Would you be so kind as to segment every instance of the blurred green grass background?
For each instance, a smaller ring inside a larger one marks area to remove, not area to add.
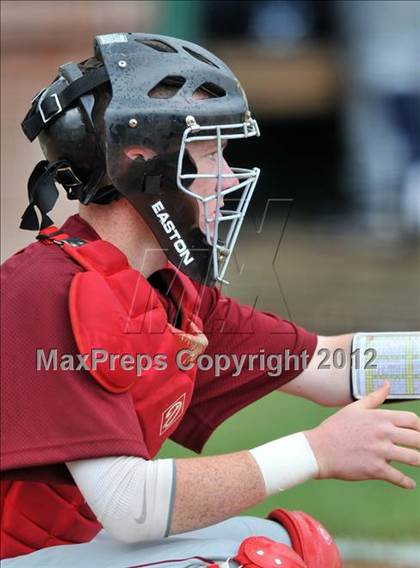
[[[312,225],[289,222],[277,254],[276,249],[282,229],[282,211],[272,211],[278,216],[267,220],[261,234],[255,231],[256,221],[246,221],[228,279],[232,282],[224,292],[240,301],[277,314],[321,335],[335,335],[358,331],[399,331],[420,329],[420,302],[419,287],[420,277],[419,248],[415,242],[409,247],[407,243],[370,241],[368,247],[364,235],[344,226],[328,227],[321,220]],[[385,482],[347,482],[336,480],[311,481],[268,499],[246,513],[264,517],[272,509],[280,506],[295,510],[303,510],[317,518],[337,537],[420,542],[420,468],[398,466],[418,482],[415,490],[404,490]],[[257,446],[273,439],[316,426],[336,409],[318,407],[310,401],[275,392],[232,417],[218,428],[206,445],[203,455],[233,452]],[[194,454],[169,441],[162,450],[160,457],[180,457]],[[420,415],[420,402],[387,404],[388,409],[413,411]],[[280,282],[273,276],[274,267]],[[235,269],[235,262],[242,270]]]
[[[413,491],[404,490],[384,482],[347,482],[336,480],[311,481],[266,500],[245,513],[263,517],[273,508],[284,507],[293,510],[304,510],[318,519],[337,537],[372,539],[379,539],[391,541],[420,541],[420,471],[412,467],[407,467],[397,466],[417,481],[417,488]],[[314,427],[335,410],[320,407],[308,401],[281,393],[275,392],[238,413],[222,424],[212,436],[206,446],[203,454],[208,455],[232,452],[250,448],[281,436]],[[195,454],[169,441],[160,452],[159,457],[179,457],[194,456]],[[419,403],[392,404],[392,409],[419,411]]]

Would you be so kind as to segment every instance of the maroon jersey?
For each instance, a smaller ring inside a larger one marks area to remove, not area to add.
[[[25,491],[30,482],[41,481],[56,489],[58,484],[73,482],[63,462],[112,455],[129,455],[149,458],[143,429],[134,409],[130,392],[112,393],[103,388],[84,370],[71,365],[60,365],[57,370],[37,370],[37,353],[48,353],[55,349],[59,359],[62,354],[74,354],[73,361],[77,361],[77,350],[69,317],[68,300],[70,284],[75,274],[84,269],[56,247],[36,242],[10,258],[2,267],[2,391],[1,395],[2,469],[10,479],[27,479],[19,485]],[[259,353],[300,355],[305,350],[310,358],[316,346],[316,336],[274,315],[256,311],[222,295],[217,289],[196,285],[200,298],[199,312],[209,344],[206,353],[213,361],[220,353],[245,357]],[[232,365],[215,377],[213,368],[207,371],[198,369],[192,398],[180,424],[171,437],[188,448],[199,451],[216,427],[235,412],[279,387],[299,374],[302,368],[294,367],[274,378],[259,364],[249,365],[247,360],[240,374],[234,378]],[[68,235],[87,240],[100,238],[91,227],[77,215],[70,218],[62,228]],[[158,272],[150,278],[167,312],[169,321],[175,321],[177,308],[161,283]],[[91,529],[72,533],[72,538],[61,537],[60,542],[81,542],[93,537]],[[78,491],[75,487],[70,499],[76,499]],[[25,552],[41,546],[29,545]],[[83,499],[77,506],[83,507]]]

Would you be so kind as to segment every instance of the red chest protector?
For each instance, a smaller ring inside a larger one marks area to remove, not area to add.
[[[92,380],[96,380],[102,388],[114,393],[130,391],[150,459],[154,457],[167,437],[176,429],[191,400],[196,372],[195,359],[207,347],[207,339],[200,331],[203,322],[195,315],[198,308],[198,294],[189,279],[172,268],[161,272],[170,296],[178,309],[177,328],[168,323],[167,313],[156,291],[140,273],[130,267],[125,256],[114,245],[102,240],[84,243],[60,234],[62,251],[85,269],[72,278],[69,295],[71,323],[79,354],[86,354]],[[76,487],[19,481],[4,481],[2,485],[2,509],[1,558],[20,555],[45,547],[91,540],[101,528]],[[60,233],[54,226],[46,230],[45,244],[54,244],[50,233]]]
[[[126,257],[116,247],[105,241],[97,240],[75,248],[64,241],[63,250],[86,270],[74,276],[70,287],[69,304],[72,327],[79,353],[88,355],[87,359],[91,375],[103,388],[115,393],[130,391],[143,434],[150,458],[154,457],[167,437],[176,429],[191,400],[196,372],[194,361],[207,346],[207,339],[201,331],[202,323],[197,315],[198,295],[195,288],[188,278],[172,268],[161,272],[171,297],[178,308],[178,329],[168,323],[167,313],[156,291],[140,273],[129,266]]]

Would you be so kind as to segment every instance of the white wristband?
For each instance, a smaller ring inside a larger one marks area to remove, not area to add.
[[[299,432],[270,442],[252,449],[250,451],[260,469],[265,482],[267,496],[283,491],[308,480],[316,476],[319,472],[318,464],[309,442],[303,432]]]

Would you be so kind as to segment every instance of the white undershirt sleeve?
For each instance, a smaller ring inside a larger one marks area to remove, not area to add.
[[[68,462],[66,464],[77,486],[104,529],[118,540],[133,543],[165,537],[169,533],[175,488],[175,461],[171,459],[164,459],[149,461],[132,456],[98,458]]]

